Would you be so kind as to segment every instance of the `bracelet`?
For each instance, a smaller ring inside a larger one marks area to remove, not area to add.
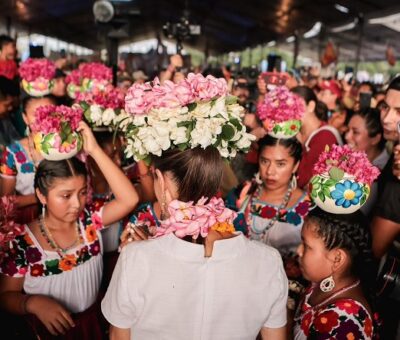
[[[24,298],[21,303],[22,310],[23,314],[29,314],[27,310],[27,304],[28,300],[34,295],[25,295]]]

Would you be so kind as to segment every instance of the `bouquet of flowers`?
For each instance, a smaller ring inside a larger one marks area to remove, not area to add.
[[[305,112],[305,105],[303,100],[297,95],[293,93],[285,86],[277,86],[266,94],[264,101],[257,106],[257,113],[268,133],[274,137],[279,138],[290,138],[297,134],[301,127],[301,120]]]
[[[79,93],[76,100],[84,111],[84,116],[87,121],[93,128],[104,127],[111,129],[115,127],[118,121],[117,118],[120,113],[124,114],[124,107],[125,103],[124,98],[124,94],[118,89],[110,85],[103,91],[96,91]]]
[[[27,93],[32,96],[43,96],[49,94],[54,84],[53,78],[54,78],[56,69],[55,64],[47,59],[44,58],[40,59],[35,59],[29,58],[20,65],[19,72],[22,79],[22,86]]]
[[[311,196],[317,205],[321,208],[329,212],[336,213],[350,213],[355,211],[361,207],[366,201],[370,193],[370,186],[380,173],[378,168],[372,165],[369,161],[365,153],[360,151],[354,151],[347,145],[343,146],[333,145],[332,149],[326,148],[325,152],[321,153],[317,163],[314,165],[313,176],[310,182],[310,190]]]
[[[79,108],[72,108],[65,106],[46,105],[38,107],[35,112],[35,121],[32,125],[31,128],[34,135],[33,138],[36,149],[41,153],[43,157],[49,160],[59,160],[74,157],[82,147],[82,141],[79,133],[76,132],[79,123],[82,119],[82,110]]]
[[[15,196],[2,196],[0,199],[0,264],[5,254],[9,250],[10,246],[10,242],[17,236],[22,233],[23,227],[15,223],[14,221],[16,209],[15,202]]]
[[[76,98],[77,94],[83,92],[88,92],[97,90],[102,91],[112,82],[112,70],[108,67],[101,63],[84,63],[80,64],[78,69],[71,72],[66,78],[67,89],[68,95],[72,98]]]
[[[127,141],[126,153],[128,158],[133,156],[136,160],[144,159],[149,162],[151,155],[160,156],[166,149],[175,148],[185,150],[190,148],[214,146],[218,149],[222,157],[229,158],[235,156],[238,150],[247,151],[255,137],[247,133],[241,119],[244,110],[237,102],[237,98],[228,95],[226,80],[210,76],[204,77],[200,74],[190,73],[187,78],[176,84],[167,80],[162,86],[158,79],[144,84],[135,84],[129,89],[126,97],[125,114],[118,117],[119,127],[126,133]]]

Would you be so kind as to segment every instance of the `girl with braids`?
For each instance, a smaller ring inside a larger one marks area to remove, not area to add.
[[[373,324],[371,304],[373,285],[376,275],[376,269],[371,250],[371,240],[368,223],[361,212],[345,215],[330,214],[317,207],[309,213],[302,230],[302,243],[297,250],[299,257],[300,267],[305,278],[312,282],[312,286],[306,293],[303,301],[295,316],[294,339],[298,340],[309,339],[374,339],[376,331]]]
[[[58,161],[42,160],[39,165],[35,177],[35,189],[38,199],[43,206],[43,213],[40,219],[25,226],[24,232],[13,241],[11,250],[0,265],[0,306],[12,313],[27,316],[34,333],[39,339],[51,339],[57,335],[63,335],[62,339],[101,339],[102,335],[99,321],[100,311],[96,301],[99,290],[103,268],[102,257],[102,246],[100,230],[129,214],[138,203],[138,195],[130,182],[119,168],[98,145],[90,129],[85,123],[81,122],[78,129],[83,137],[84,151],[90,155],[104,176],[115,198],[98,210],[87,208],[86,203],[86,167],[76,158]]]
[[[22,223],[28,223],[37,217],[37,198],[34,192],[34,179],[36,167],[43,158],[38,151],[36,151],[33,145],[33,137],[29,134],[20,140],[14,142],[6,147],[0,158],[0,195],[17,195],[17,205],[20,210],[18,216],[17,222]],[[50,96],[36,98],[34,97],[27,97],[23,100],[22,107],[23,112],[22,117],[29,130],[29,126],[34,122],[36,109],[40,106],[45,105],[55,104],[55,99]]]

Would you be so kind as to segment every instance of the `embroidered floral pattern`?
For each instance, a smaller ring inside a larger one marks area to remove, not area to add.
[[[16,142],[6,147],[6,148],[1,154],[0,152],[1,157],[0,162],[0,173],[7,176],[17,176],[18,172],[25,174],[29,174],[34,173],[34,165],[30,159],[26,155],[25,151],[19,142]]]
[[[374,324],[368,312],[363,305],[356,301],[351,299],[342,299],[328,305],[321,310],[314,311],[308,303],[308,299],[312,291],[311,289],[306,296],[300,310],[299,318],[296,317],[295,333],[296,339],[336,339],[341,340],[354,339],[374,339]]]
[[[50,259],[42,254],[41,250],[37,248],[30,235],[26,230],[12,241],[12,246],[5,256],[4,260],[0,265],[0,272],[8,276],[20,277],[25,275],[29,270],[29,274],[33,277],[56,275],[73,269],[91,258],[100,254],[101,248],[97,231],[102,228],[100,213],[102,207],[98,207],[99,209],[94,212],[91,210],[85,210],[80,217],[80,223],[84,232],[83,236],[86,242],[76,249],[74,253],[69,253],[59,257]]]

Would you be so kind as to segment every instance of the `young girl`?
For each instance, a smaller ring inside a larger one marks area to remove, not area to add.
[[[39,152],[35,150],[32,137],[29,133],[28,136],[7,146],[1,157],[0,164],[0,183],[1,195],[10,195],[17,194],[17,205],[20,209],[18,216],[18,223],[28,223],[37,217],[37,206],[38,202],[34,190],[34,182],[35,170],[42,158]],[[25,123],[28,127],[34,122],[35,116],[35,111],[39,106],[46,105],[55,104],[53,97],[43,97],[39,98],[31,97],[26,97],[23,102],[23,118]]]
[[[360,212],[347,215],[338,215],[327,213],[318,208],[310,211],[302,230],[302,243],[298,249],[300,267],[305,278],[312,282],[312,286],[305,296],[304,300],[297,312],[295,317],[294,340],[308,339],[372,339],[375,333],[373,324],[371,307],[369,300],[376,272],[371,249],[371,239],[368,224]]]
[[[64,334],[66,339],[101,339],[100,325],[97,319],[98,309],[95,304],[99,289],[102,273],[101,242],[100,229],[119,220],[132,211],[138,201],[137,193],[129,181],[118,167],[104,152],[96,142],[90,129],[85,123],[81,122],[79,130],[83,136],[85,150],[95,161],[110,186],[115,198],[98,211],[85,210],[86,200],[86,170],[84,164],[74,158],[55,162],[44,160],[40,163],[35,178],[35,188],[38,199],[43,206],[43,216],[25,227],[25,232],[13,241],[12,249],[1,265],[0,298],[0,305],[11,313],[23,315],[29,314],[30,323],[36,335],[42,339],[49,339],[51,335]]]

